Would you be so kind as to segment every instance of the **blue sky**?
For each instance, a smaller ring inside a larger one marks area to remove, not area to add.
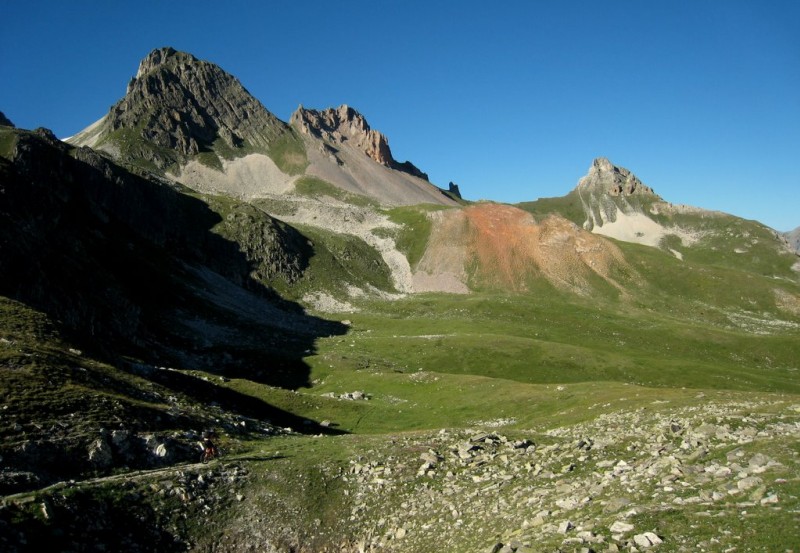
[[[413,161],[440,187],[456,181],[466,198],[516,202],[566,194],[599,155],[631,170],[668,201],[721,210],[787,231],[800,223],[800,2],[717,0],[671,1],[404,1],[251,1],[209,2],[5,1],[0,9],[0,109],[20,128],[45,126],[65,138],[100,118],[122,95],[141,58],[154,48],[169,45],[215,63],[232,74],[274,114],[286,121],[298,104],[319,109],[346,103],[362,112],[372,127],[387,135],[396,159]]]

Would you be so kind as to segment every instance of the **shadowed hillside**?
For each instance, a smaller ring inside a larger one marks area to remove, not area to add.
[[[12,146],[0,160],[3,193],[0,197],[0,296],[5,297],[2,336],[6,348],[2,372],[8,412],[19,420],[38,420],[36,427],[14,424],[4,427],[3,457],[6,465],[24,467],[31,473],[8,484],[11,488],[94,470],[106,470],[123,461],[131,467],[155,463],[142,432],[183,432],[168,439],[177,445],[156,461],[166,463],[195,456],[187,440],[204,426],[222,425],[234,432],[236,416],[257,422],[251,431],[277,424],[319,430],[310,421],[274,407],[264,401],[219,386],[220,381],[243,376],[266,385],[295,389],[309,385],[309,368],[302,358],[315,350],[317,337],[344,333],[343,325],[307,315],[298,305],[282,299],[269,288],[270,279],[297,280],[306,268],[314,250],[300,233],[262,214],[240,244],[213,231],[222,219],[206,203],[165,182],[144,178],[109,162],[91,150],[70,148],[43,131],[8,131],[3,139]],[[130,437],[109,448],[103,462],[87,462],[94,443],[112,444],[110,431]],[[182,371],[212,371],[220,380],[212,383]],[[202,406],[215,406],[206,414]]]

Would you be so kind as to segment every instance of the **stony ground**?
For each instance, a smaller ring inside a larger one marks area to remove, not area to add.
[[[766,512],[783,513],[796,523],[800,499],[787,490],[796,485],[800,469],[797,446],[800,435],[800,405],[784,405],[777,413],[758,414],[766,405],[759,402],[734,402],[676,409],[655,408],[601,415],[591,422],[522,437],[505,435],[498,429],[467,431],[441,431],[427,436],[398,437],[390,452],[376,448],[353,460],[345,477],[352,485],[353,503],[349,518],[360,536],[359,551],[583,551],[749,551],[747,538],[721,525],[727,515],[743,519]],[[690,525],[673,534],[658,525],[659,513],[678,510],[695,517],[696,525],[713,524],[716,530],[706,540]],[[798,544],[786,543],[783,551],[793,550]]]
[[[57,521],[77,547],[81,542],[87,514],[110,525],[136,511],[149,535],[108,534],[103,524],[89,529],[97,539],[138,550],[159,542],[166,550],[306,552],[421,552],[458,551],[482,553],[657,551],[694,552],[799,551],[800,537],[795,530],[800,518],[800,404],[788,400],[706,401],[701,393],[690,407],[657,401],[645,408],[609,411],[607,404],[590,407],[599,415],[582,423],[562,427],[518,429],[514,418],[476,421],[473,429],[453,429],[382,436],[296,438],[323,455],[319,460],[301,461],[296,450],[289,458],[282,451],[226,457],[209,465],[189,465],[61,484],[27,499],[6,497],[2,503],[0,523],[9,532],[0,542],[9,551],[27,551],[37,538],[35,527],[7,526],[26,502],[33,501],[44,520]],[[120,498],[116,504],[90,499],[89,492],[114,483]],[[754,545],[753,532],[774,532],[779,547]],[[284,437],[280,447],[297,448]],[[149,508],[139,504],[147,495]]]

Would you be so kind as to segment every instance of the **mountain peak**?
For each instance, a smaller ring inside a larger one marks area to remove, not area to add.
[[[578,190],[590,190],[609,194],[613,196],[648,195],[655,195],[653,189],[643,184],[639,178],[627,169],[613,164],[610,160],[604,157],[599,157],[594,159],[586,176],[580,179],[577,186]]]
[[[215,64],[199,60],[192,55],[169,47],[152,50],[140,63],[137,72],[128,85],[126,95],[112,107],[104,119],[75,136],[69,142],[105,149],[121,157],[151,163],[161,170],[202,152],[215,151],[218,146],[229,152],[248,146],[258,149],[266,149],[273,140],[288,131],[287,126],[272,114],[242,86],[238,80]]]

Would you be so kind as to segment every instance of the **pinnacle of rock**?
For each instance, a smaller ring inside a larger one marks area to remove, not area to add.
[[[613,196],[646,195],[655,195],[653,189],[645,185],[628,169],[614,165],[606,157],[598,157],[592,163],[586,176],[580,179],[577,186],[578,189],[590,190],[609,194]]]

